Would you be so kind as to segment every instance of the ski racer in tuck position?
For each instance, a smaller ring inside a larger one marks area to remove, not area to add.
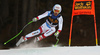
[[[45,17],[49,17],[45,20],[47,21],[41,25],[38,30],[32,32],[26,35],[21,37],[20,40],[16,43],[16,47],[17,46],[21,43],[26,41],[31,38],[35,36],[41,34],[40,36],[36,37],[35,37],[34,42],[40,41],[41,40],[53,34],[57,37],[58,37],[60,32],[62,31],[63,23],[63,18],[61,14],[60,15],[61,9],[62,11],[61,5],[57,4],[55,4],[52,11],[47,11],[44,13],[38,16],[33,18],[33,20],[32,18],[33,22],[35,22]],[[56,29],[55,29],[58,25],[58,29],[56,32]]]

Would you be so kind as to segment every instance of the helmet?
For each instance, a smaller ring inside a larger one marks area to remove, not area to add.
[[[57,12],[60,13],[62,9],[61,7],[61,5],[57,4],[54,5],[54,7],[53,7],[53,12],[55,12],[55,10],[58,10]],[[58,11],[59,11],[59,12]]]

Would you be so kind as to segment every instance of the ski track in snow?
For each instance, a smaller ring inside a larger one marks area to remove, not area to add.
[[[18,48],[6,50],[0,50],[0,55],[100,55],[100,46],[83,46],[79,47],[81,46],[77,46],[71,47],[66,46],[64,47],[45,47],[31,48],[20,48],[16,49]]]

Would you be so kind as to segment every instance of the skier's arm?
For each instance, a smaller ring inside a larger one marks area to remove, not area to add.
[[[62,31],[63,23],[63,17],[61,17],[63,16],[59,17],[58,21],[59,19],[58,27],[58,31],[61,32]]]
[[[47,17],[50,11],[46,11],[46,12],[38,16],[37,15],[38,20],[43,19],[41,18]]]
[[[50,12],[51,11],[46,11],[46,12],[32,19],[35,23],[36,21],[48,16]]]
[[[63,24],[63,20],[62,16],[58,18],[59,22],[58,25],[58,29],[56,33],[54,35],[58,37],[59,34],[62,30]]]

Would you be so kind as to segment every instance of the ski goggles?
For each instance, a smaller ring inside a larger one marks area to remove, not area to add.
[[[54,10],[54,13],[60,13],[60,10]]]

